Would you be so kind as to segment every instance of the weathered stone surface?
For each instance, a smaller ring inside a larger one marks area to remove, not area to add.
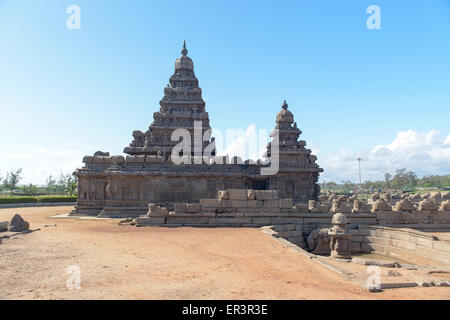
[[[247,200],[248,195],[247,194],[247,189],[228,189],[228,195],[230,200]]]
[[[439,208],[437,204],[432,200],[427,198],[428,199],[425,199],[420,202],[419,203],[418,210],[421,211],[437,211]]]
[[[187,212],[192,213],[199,212],[201,211],[201,207],[200,204],[187,204]]]
[[[403,200],[398,201],[395,206],[395,210],[398,211],[408,211],[410,212],[416,210],[415,206],[407,199],[403,199]]]
[[[167,208],[158,206],[153,203],[149,203],[148,206],[148,211],[147,216],[152,217],[164,217],[169,215],[168,209]]]
[[[222,190],[218,192],[218,199],[221,200],[229,200],[229,195],[227,190]]]
[[[332,208],[331,206],[330,212],[335,213],[341,212],[342,213],[349,213],[352,211],[353,207],[352,205],[345,200],[334,199],[332,203]]]
[[[218,204],[218,199],[200,199],[200,205],[202,209],[205,208],[218,207],[219,203]]]
[[[278,191],[276,190],[255,190],[256,199],[259,200],[277,200],[278,198]]]
[[[383,211],[392,211],[392,207],[387,203],[385,199],[379,199],[374,202],[372,206],[372,212]]]
[[[291,208],[293,207],[293,203],[292,199],[280,199],[279,202],[279,207],[282,208]]]
[[[0,222],[0,232],[3,232],[8,231],[9,222],[7,221],[2,221],[4,222]]]
[[[25,231],[29,229],[29,223],[22,218],[19,214],[15,214],[9,223],[8,231],[14,232],[18,232]]]
[[[174,211],[177,212],[182,213],[187,212],[187,207],[185,203],[175,203],[174,206]]]
[[[303,213],[307,213],[309,210],[309,205],[305,203],[296,203],[295,207],[296,211],[296,212]]]
[[[334,258],[349,259],[351,258],[351,253],[350,240],[351,234],[347,231],[346,227],[347,221],[345,214],[341,213],[336,213],[332,218],[333,227],[327,231],[330,238],[330,246],[331,252],[330,256]]]
[[[370,204],[366,203],[362,200],[354,200],[352,211],[354,213],[367,213],[371,212],[371,210],[372,206]]]
[[[442,199],[442,194],[440,192],[436,192],[436,193],[431,194],[430,199],[434,201],[435,202],[440,202]]]
[[[255,190],[251,189],[250,188],[247,192],[247,200],[254,200],[256,199],[256,195]]]
[[[318,229],[315,229],[308,235],[306,243],[310,251],[315,254],[320,254],[329,255],[331,251],[330,246],[330,237],[328,234],[328,230],[330,229],[325,228],[319,229],[321,228],[316,228]]]
[[[450,200],[445,200],[447,201],[443,201],[441,204],[440,209],[442,211],[450,211]]]
[[[450,200],[450,191],[448,191],[443,193],[442,194],[442,200]]]

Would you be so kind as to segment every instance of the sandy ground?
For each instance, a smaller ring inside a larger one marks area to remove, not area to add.
[[[282,245],[257,229],[245,228],[170,228],[119,226],[117,220],[94,220],[50,219],[53,215],[70,212],[71,207],[46,207],[38,208],[0,209],[0,221],[9,220],[14,213],[20,213],[31,225],[31,229],[41,229],[29,234],[19,235],[4,240],[0,246],[0,299],[449,299],[449,288],[442,287],[394,289],[379,293],[370,293],[338,274]],[[81,273],[81,289],[69,290],[65,283],[71,276],[66,269],[73,265],[79,266]]]

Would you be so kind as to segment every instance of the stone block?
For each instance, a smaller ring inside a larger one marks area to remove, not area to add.
[[[247,200],[247,207],[249,208],[253,208],[257,207],[257,201],[255,200]]]
[[[248,189],[247,192],[247,200],[255,200],[256,198],[255,190],[251,189]]]
[[[200,204],[201,208],[214,208],[218,207],[218,199],[200,199]]]
[[[247,194],[247,189],[228,189],[228,194],[229,200],[247,200],[248,195]]]
[[[281,199],[280,198],[279,203],[280,208],[292,208],[293,206],[293,200],[291,199]]]
[[[231,207],[234,208],[247,208],[247,201],[246,199],[244,200],[230,200],[231,202]]]
[[[276,190],[255,190],[256,201],[257,200],[277,200],[278,198],[278,191]]]
[[[181,213],[187,212],[187,208],[186,203],[175,203],[174,206],[174,211],[178,213],[178,212]]]
[[[218,202],[218,208],[230,208],[231,206],[231,200],[219,199]]]
[[[264,200],[264,208],[280,208],[280,201],[278,200]]]
[[[303,213],[307,213],[308,211],[308,204],[304,203],[296,203],[295,207],[296,211],[296,212]]]
[[[200,204],[187,204],[187,212],[193,213],[198,212],[202,211],[201,210],[201,208]]]
[[[263,218],[259,217],[256,217],[252,218],[252,223],[256,224],[260,224],[269,225],[271,222],[270,218]]]

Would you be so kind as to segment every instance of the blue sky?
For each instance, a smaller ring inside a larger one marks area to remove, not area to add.
[[[24,182],[43,183],[47,175],[71,171],[81,163],[81,157],[101,149],[118,155],[131,140],[133,130],[146,130],[151,122],[180,51],[182,42],[186,39],[213,128],[219,129],[240,128],[272,129],[282,101],[286,99],[308,145],[318,156],[318,162],[325,170],[321,180],[357,180],[356,157],[363,156],[363,178],[374,179],[404,166],[423,174],[450,174],[450,0],[418,1],[268,1],[43,1],[0,0],[0,37],[3,43],[0,53],[0,110],[2,114],[0,164],[0,175],[12,168],[24,168]],[[67,7],[74,4],[81,8],[81,30],[70,30],[66,27]],[[369,30],[366,25],[368,6],[374,4],[381,8],[381,30]]]

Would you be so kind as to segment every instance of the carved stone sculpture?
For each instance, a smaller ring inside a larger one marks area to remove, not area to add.
[[[330,237],[330,246],[331,252],[330,257],[336,258],[349,259],[351,258],[350,238],[350,234],[346,228],[347,221],[346,216],[342,213],[336,213],[332,219],[333,227],[327,232]]]

